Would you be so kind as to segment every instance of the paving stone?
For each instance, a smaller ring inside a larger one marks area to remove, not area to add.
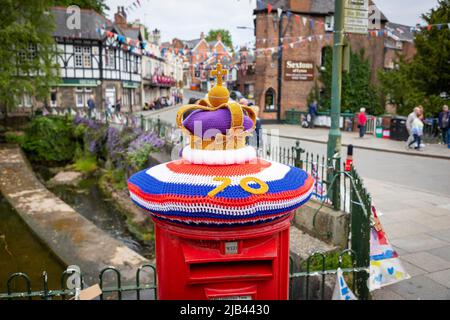
[[[430,236],[426,234],[419,234],[391,240],[391,243],[397,247],[413,253],[417,252],[430,250],[443,247],[448,245],[448,242],[443,241]]]
[[[411,220],[424,226],[432,230],[439,230],[446,229],[450,227],[450,217],[446,216],[440,217],[435,217],[431,216],[425,219],[424,218],[412,217]]]
[[[441,271],[432,273],[431,273],[425,276],[444,286],[450,289],[450,269],[449,269]]]
[[[400,257],[400,258],[402,265],[406,271],[411,277],[415,277],[421,275],[427,274],[428,272],[424,270],[413,264],[412,264],[405,260]]]
[[[405,222],[400,222],[384,225],[383,226],[387,235],[390,240],[400,238],[407,236],[419,234],[428,232],[433,230],[429,228],[418,223],[414,221],[403,221]]]
[[[450,300],[450,291],[444,286],[425,276],[418,276],[389,286],[389,289],[396,293],[402,297],[408,300]]]
[[[446,247],[439,248],[431,250],[430,253],[445,260],[450,262],[450,246],[446,246]]]
[[[445,270],[450,268],[450,261],[446,260],[434,255],[427,252],[420,252],[411,254],[400,257],[401,259],[407,261],[415,266],[428,272],[433,272]]]
[[[387,288],[383,288],[373,292],[372,295],[373,300],[405,300],[405,298],[404,298],[398,294]]]

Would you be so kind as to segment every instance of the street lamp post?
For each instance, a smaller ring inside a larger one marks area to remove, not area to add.
[[[327,158],[330,166],[333,164],[333,158],[338,154],[337,158],[340,159],[341,149],[341,139],[340,122],[341,106],[342,84],[343,56],[343,50],[345,45],[344,38],[344,22],[345,18],[344,5],[344,0],[335,0],[335,16],[333,58],[332,86],[331,117],[331,125],[327,147]],[[337,176],[332,190],[333,198],[335,204],[335,208],[339,209],[340,180]],[[328,170],[328,181],[331,182],[333,178],[333,171]],[[336,163],[336,169],[340,169],[340,163]]]

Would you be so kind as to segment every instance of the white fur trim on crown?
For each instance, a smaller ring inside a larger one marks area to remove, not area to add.
[[[189,145],[183,149],[182,154],[183,159],[190,162],[194,164],[219,165],[223,165],[240,164],[252,161],[256,159],[257,157],[256,149],[252,147],[248,146],[244,148],[240,149],[232,150],[206,150],[192,149]]]

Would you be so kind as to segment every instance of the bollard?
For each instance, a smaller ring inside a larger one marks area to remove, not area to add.
[[[347,149],[347,157],[345,166],[345,170],[346,172],[350,172],[353,164],[353,145],[349,145]]]

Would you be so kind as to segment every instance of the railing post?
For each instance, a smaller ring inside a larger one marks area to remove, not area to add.
[[[339,211],[341,208],[341,199],[340,195],[341,185],[341,173],[340,175],[341,167],[341,159],[339,155],[334,157],[332,161],[333,169],[333,173],[332,177],[334,181],[334,185],[332,187],[332,201],[334,210]],[[333,163],[334,160],[334,165]]]
[[[143,131],[145,130],[144,125],[144,117],[141,113],[140,118],[140,122],[141,130]]]
[[[306,153],[304,149],[300,147],[300,141],[297,140],[295,144],[295,148],[294,146],[293,149],[295,152],[295,156],[294,163],[295,167],[302,169],[303,169],[303,166],[302,153]]]
[[[157,132],[158,136],[160,136],[161,126],[161,121],[158,115],[157,122]]]
[[[356,267],[361,268],[369,268],[370,264],[370,229],[371,201],[370,196],[368,196],[354,168],[352,168],[351,175],[354,182],[351,187],[351,249],[356,253]],[[368,281],[369,274],[364,271],[356,273],[356,290],[360,300],[365,300],[369,299]],[[363,208],[365,208],[368,215],[366,215]]]

